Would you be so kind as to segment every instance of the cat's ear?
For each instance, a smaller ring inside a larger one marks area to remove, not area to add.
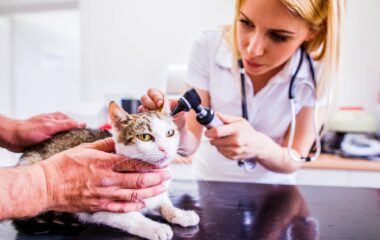
[[[161,108],[157,110],[159,111],[159,112],[167,115],[170,116],[171,112],[169,99],[168,99],[166,95],[164,95],[163,98],[163,102],[164,102]]]
[[[129,114],[117,104],[113,101],[112,100],[109,104],[109,116],[113,125],[116,126],[117,126],[121,123],[129,120]]]

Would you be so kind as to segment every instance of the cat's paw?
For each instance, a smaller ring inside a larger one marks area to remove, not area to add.
[[[147,238],[151,240],[168,240],[172,239],[173,235],[173,231],[172,231],[171,227],[165,224],[159,224],[159,223],[152,226],[151,227],[151,231],[148,237],[147,235]]]
[[[188,210],[190,211],[182,211],[184,210],[177,212],[177,214],[171,220],[172,223],[177,224],[184,227],[194,226],[198,224],[200,220],[200,219],[197,213],[194,211]]]

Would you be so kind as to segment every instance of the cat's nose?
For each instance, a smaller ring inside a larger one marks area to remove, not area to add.
[[[166,150],[163,146],[159,146],[159,150],[165,154],[166,154]]]

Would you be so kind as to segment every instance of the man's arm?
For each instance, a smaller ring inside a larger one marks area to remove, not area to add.
[[[32,165],[0,169],[0,220],[14,218],[31,217],[45,211],[76,212],[93,212],[97,211],[124,212],[137,211],[144,207],[144,199],[156,196],[167,190],[163,182],[170,178],[170,173],[163,169],[161,170],[154,166],[148,166],[139,160],[128,159],[121,155],[111,153],[114,149],[114,142],[110,137],[93,143],[87,143],[57,154],[48,159]],[[151,172],[148,170],[156,170]],[[115,171],[123,171],[123,173]]]
[[[16,124],[17,126],[17,120],[14,120],[0,115],[0,147],[8,149],[10,148],[12,142],[14,142],[13,137],[14,139]]]
[[[14,120],[0,115],[0,146],[14,152],[22,152],[25,147],[35,145],[48,139],[59,132],[66,131],[76,128],[84,128],[86,124],[77,122],[66,115],[62,113],[57,112],[55,113],[43,114],[35,116],[25,120]]]
[[[11,218],[18,218],[37,215],[39,213],[48,209],[48,200],[47,196],[45,175],[43,169],[38,165],[32,165],[34,166],[29,166],[14,168],[8,168],[0,169],[0,220]]]

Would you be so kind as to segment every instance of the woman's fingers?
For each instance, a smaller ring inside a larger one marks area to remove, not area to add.
[[[156,89],[149,89],[147,93],[147,95],[143,95],[141,98],[141,102],[143,107],[146,109],[151,110],[155,110],[161,107],[163,107],[162,106],[164,102],[164,96],[162,92]]]
[[[153,99],[146,95],[143,95],[140,100],[141,100],[141,103],[144,108],[150,110],[154,110],[158,108],[154,102]]]
[[[209,138],[220,138],[229,136],[238,132],[237,125],[233,123],[225,125],[224,125],[208,129],[205,133],[205,136]]]
[[[141,104],[138,108],[138,112],[146,112],[150,110],[142,105]]]
[[[156,89],[152,88],[148,90],[148,96],[152,99],[156,106],[157,107],[161,107],[164,102],[164,96],[162,92]]]

